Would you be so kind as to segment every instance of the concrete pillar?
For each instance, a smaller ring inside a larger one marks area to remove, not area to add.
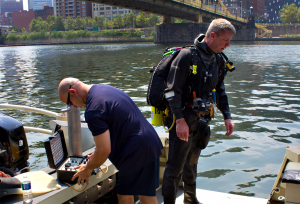
[[[197,14],[195,15],[195,19],[194,23],[202,23],[203,21],[203,15],[201,14]]]
[[[163,19],[163,24],[171,24],[171,16],[164,16]]]

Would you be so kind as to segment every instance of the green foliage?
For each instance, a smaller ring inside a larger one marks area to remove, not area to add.
[[[298,16],[300,11],[300,7],[299,10],[296,5],[294,3],[289,5],[284,5],[284,6],[279,12],[280,16],[280,20],[284,23],[297,23],[298,21]]]
[[[155,34],[155,32],[154,29],[151,33],[151,37],[152,35],[154,38]]]
[[[72,30],[70,31],[68,31],[66,32],[64,37],[66,38],[64,39],[68,39],[66,40],[70,39],[78,37],[77,36],[77,32]]]
[[[98,27],[103,28],[104,18],[103,17],[95,16],[92,23],[93,27]]]
[[[107,29],[108,28],[112,28],[113,26],[113,22],[107,19],[107,18],[104,20],[103,27],[103,28]]]
[[[91,36],[96,38],[100,36],[100,33],[98,32],[96,32],[92,34],[93,35]]]
[[[3,44],[6,39],[6,35],[2,34],[1,33],[0,40],[0,44]]]
[[[21,32],[22,32],[22,29],[18,27],[13,26],[11,29],[12,31]]]
[[[20,36],[15,33],[9,33],[6,38],[8,41],[16,41],[20,39]]]
[[[24,40],[29,40],[30,38],[30,34],[29,36],[28,32],[24,33],[20,36],[20,39],[26,41]]]
[[[64,38],[64,33],[61,31],[53,31],[55,32],[51,32],[50,37],[51,38],[60,38],[60,39]]]
[[[35,32],[30,34],[29,37],[30,40],[39,40],[48,39],[50,36],[50,34],[46,32],[42,31],[43,32]]]
[[[92,25],[93,21],[93,19],[92,18],[88,16],[89,17],[87,17],[83,20],[85,20],[85,25]]]
[[[75,29],[78,30],[83,30],[85,25],[87,25],[84,23],[86,23],[84,19],[79,16],[78,15],[75,21]]]
[[[149,16],[149,20],[148,21],[150,26],[153,26],[161,22],[160,21],[160,20],[158,16],[154,14],[150,14]]]
[[[145,12],[139,12],[139,13],[136,18],[136,25],[139,27],[143,27],[148,26],[148,20]]]
[[[136,29],[134,33],[134,36],[141,37],[141,35],[144,35],[144,31],[138,30]]]
[[[33,19],[30,24],[30,31],[33,32],[37,32],[38,30],[38,21],[35,19]]]
[[[64,20],[62,16],[60,15],[58,15],[55,19],[55,23],[54,27],[55,29],[53,30],[60,31],[64,31],[65,29]]]
[[[92,33],[86,30],[80,30],[76,32],[76,36],[79,37],[91,37]]]
[[[113,27],[116,28],[122,28],[124,24],[121,14],[119,14],[115,16],[113,20]]]
[[[110,37],[108,36],[112,37],[116,36],[120,36],[121,34],[114,30],[103,30],[100,35],[104,37]]]
[[[65,19],[65,28],[68,30],[74,30],[75,28],[75,20],[73,18],[69,17]]]

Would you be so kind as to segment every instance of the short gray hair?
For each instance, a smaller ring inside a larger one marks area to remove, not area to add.
[[[212,31],[213,32],[217,34],[217,35],[221,35],[222,34],[227,30],[228,30],[234,35],[236,34],[236,30],[234,26],[228,21],[226,19],[218,18],[219,19],[214,19],[210,24],[208,29],[206,33],[206,37],[209,37]]]

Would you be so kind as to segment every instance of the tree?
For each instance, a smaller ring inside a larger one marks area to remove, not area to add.
[[[104,19],[101,15],[101,17],[97,16],[95,16],[93,20],[93,24],[92,22],[93,27],[98,27],[103,28]]]
[[[54,28],[56,28],[53,30],[60,31],[64,31],[65,29],[64,20],[62,16],[60,15],[58,15],[55,19],[55,24]]]
[[[39,25],[37,20],[35,19],[33,19],[30,24],[30,30],[31,32],[35,32],[39,31]]]
[[[124,27],[123,24],[124,26],[123,20],[121,14],[119,14],[115,16],[113,20],[113,27],[116,28],[120,28]]]
[[[294,3],[289,5],[284,5],[284,6],[279,12],[280,16],[280,20],[284,23],[296,23],[298,20],[298,16],[297,18],[298,13],[298,9],[296,5]]]
[[[75,27],[77,30],[81,30],[84,29],[85,24],[85,20],[79,16],[78,15],[75,21]]]
[[[109,20],[106,18],[104,22],[103,28],[104,27],[105,29],[109,28],[112,28],[113,26],[113,22]]]
[[[55,17],[53,14],[52,16],[48,16],[47,18],[48,26],[49,24],[48,29],[50,31],[54,31],[55,29]]]
[[[74,30],[75,28],[75,22],[73,18],[69,17],[65,19],[65,28],[69,30]]]
[[[126,13],[125,15],[124,13],[123,20],[124,26],[127,27],[131,26],[133,23],[131,19],[130,18],[130,14]]]
[[[149,25],[152,26],[157,25],[155,24],[160,23],[160,21],[159,16],[158,16],[154,14],[150,14],[149,17]]]
[[[139,12],[139,13],[136,18],[136,25],[140,27],[144,27],[148,25],[146,13],[144,12]]]
[[[85,18],[85,25],[92,25],[93,18],[92,20],[92,18],[88,16],[88,17]]]

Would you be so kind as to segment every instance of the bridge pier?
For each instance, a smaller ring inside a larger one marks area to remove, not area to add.
[[[208,28],[209,24],[210,23],[176,23],[172,24],[163,24],[155,26],[155,32],[154,43],[161,44],[167,44],[178,43],[191,44],[195,41],[194,40],[198,34],[203,33],[205,34]],[[244,25],[244,26],[235,26],[237,33],[233,36],[232,41],[254,41],[255,39],[255,27],[251,26]]]

